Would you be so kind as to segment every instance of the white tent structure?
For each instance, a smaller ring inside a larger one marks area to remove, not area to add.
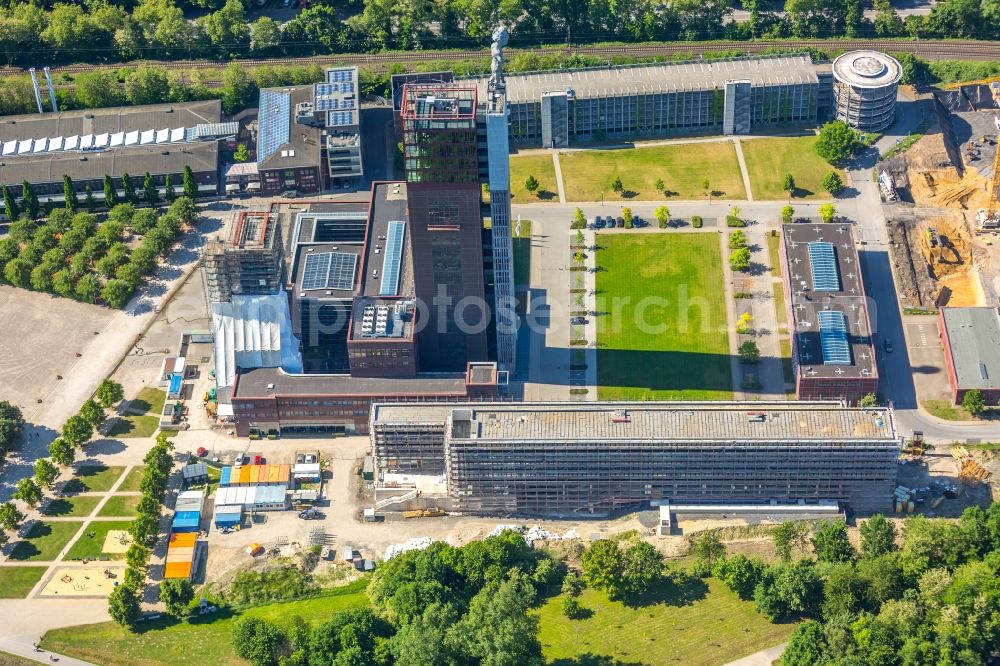
[[[284,294],[250,296],[233,296],[231,302],[212,303],[216,374],[217,387],[225,387],[234,385],[237,369],[245,369],[265,367],[280,367],[290,373],[301,373],[302,363],[297,339],[292,335],[287,298]]]

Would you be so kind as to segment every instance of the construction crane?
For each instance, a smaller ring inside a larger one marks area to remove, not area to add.
[[[1000,117],[994,116],[994,122],[998,132],[998,140],[995,152],[992,175],[989,186],[987,207],[979,210],[977,217],[978,225],[977,232],[983,233],[1000,229],[1000,218],[997,213],[998,201],[1000,194],[1000,150]]]

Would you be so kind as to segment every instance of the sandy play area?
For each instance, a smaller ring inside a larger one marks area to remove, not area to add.
[[[120,582],[124,576],[125,568],[121,566],[108,566],[101,564],[79,567],[62,566],[55,569],[50,579],[41,591],[39,596],[78,597],[105,597],[109,596],[116,582]],[[111,573],[115,578],[107,577],[106,571]]]
[[[126,552],[131,543],[131,536],[125,530],[110,530],[107,534],[101,551],[108,554],[121,554]]]

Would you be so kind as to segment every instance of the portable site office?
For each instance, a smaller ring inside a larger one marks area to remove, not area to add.
[[[179,494],[175,506],[175,512],[203,512],[204,504],[205,495],[200,491],[186,491]]]
[[[248,511],[266,511],[285,510],[287,506],[286,494],[288,489],[286,485],[270,485],[266,486],[232,486],[219,488],[215,497],[215,507],[239,505]]]
[[[242,524],[243,514],[243,505],[217,505],[215,506],[214,521],[216,528],[231,528],[236,526]]]
[[[198,511],[184,511],[175,514],[172,525],[172,531],[179,533],[192,532],[196,532],[200,531],[200,525],[201,513]]]
[[[164,579],[188,579],[192,577],[199,549],[196,535],[192,533],[171,533],[169,540],[167,553],[165,561],[164,574]]]

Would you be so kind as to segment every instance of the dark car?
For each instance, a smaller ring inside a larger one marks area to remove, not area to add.
[[[887,339],[883,340],[883,347],[885,352],[888,353],[892,353],[893,351],[893,346],[891,342]]]
[[[624,218],[622,217],[617,217],[615,221],[618,228],[624,228]]]
[[[302,511],[298,514],[298,518],[306,520],[321,519],[325,516],[315,508],[310,508]]]
[[[572,317],[571,320],[571,324],[578,325],[583,325],[587,323],[587,322],[586,318],[582,317]]]
[[[604,219],[600,216],[596,216],[594,224],[595,228],[600,229],[604,228],[605,227],[605,223]]]

